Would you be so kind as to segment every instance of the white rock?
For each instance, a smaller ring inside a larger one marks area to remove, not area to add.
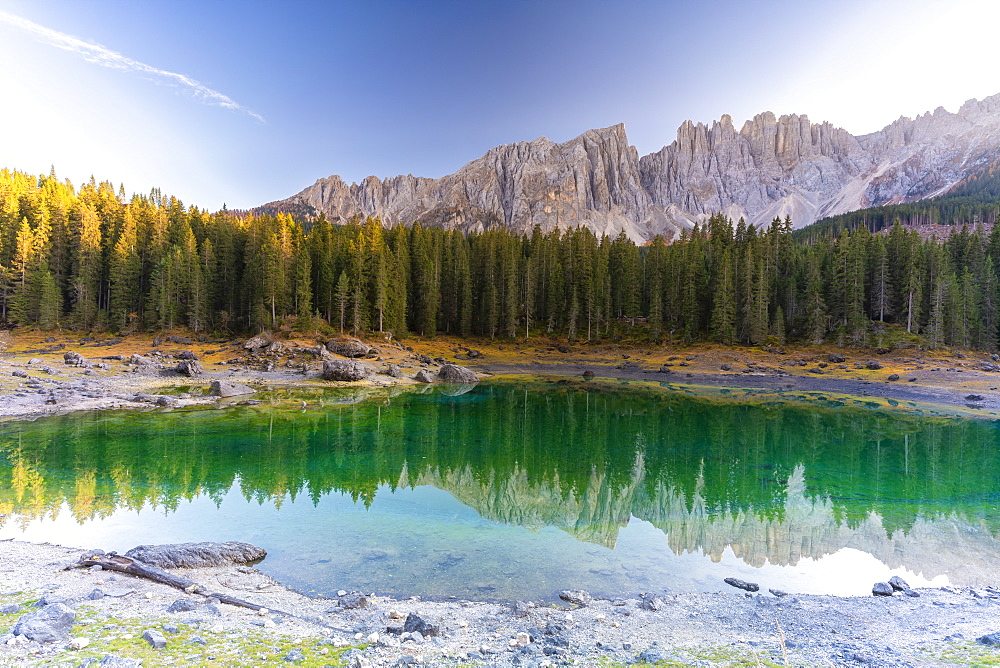
[[[531,638],[529,634],[525,632],[519,632],[515,638],[515,644],[519,646],[526,646],[531,643]]]
[[[90,639],[86,637],[76,637],[71,640],[69,644],[69,649],[74,650],[80,650],[86,648],[90,643]]]
[[[380,635],[376,632],[373,632],[367,636],[366,641],[369,643],[374,644],[378,643]]]

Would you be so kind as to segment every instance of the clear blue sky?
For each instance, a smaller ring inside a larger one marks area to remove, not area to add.
[[[322,176],[339,174],[349,181],[406,173],[434,177],[448,174],[498,144],[545,136],[560,142],[592,128],[623,122],[641,155],[673,141],[685,118],[708,123],[728,112],[738,125],[758,112],[807,113],[813,121],[828,120],[857,134],[874,131],[902,115],[913,116],[941,105],[953,111],[966,99],[1000,93],[995,27],[1000,16],[996,0],[909,0],[630,2],[545,1],[505,2],[358,1],[350,2],[131,0],[0,0],[0,166],[42,173],[52,166],[76,183],[93,175],[142,193],[154,187],[204,208],[247,207],[293,194]]]

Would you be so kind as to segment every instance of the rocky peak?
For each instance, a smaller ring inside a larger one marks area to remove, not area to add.
[[[292,198],[261,208],[321,211],[334,220],[346,220],[355,215],[379,216],[388,224],[417,222],[474,232],[496,226],[527,233],[537,224],[544,230],[586,226],[599,235],[623,232],[639,243],[660,234],[670,237],[684,227],[718,212],[756,224],[767,224],[773,217],[790,215],[798,227],[824,216],[880,204],[912,201],[944,192],[974,169],[1000,156],[1000,94],[981,100],[968,100],[956,114],[941,108],[914,118],[901,117],[878,132],[857,137],[827,122],[814,123],[805,115],[763,112],[744,122],[738,133],[730,115],[708,124],[686,121],[679,126],[674,142],[641,159],[629,143],[623,123],[589,131],[560,144],[544,137],[497,146],[450,175],[435,180],[405,175],[382,179],[372,176],[350,186],[337,176],[321,179]]]

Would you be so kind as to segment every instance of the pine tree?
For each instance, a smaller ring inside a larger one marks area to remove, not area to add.
[[[823,294],[823,286],[821,277],[819,259],[815,255],[810,258],[806,299],[807,318],[806,331],[807,336],[813,345],[819,345],[823,343],[827,328],[828,313]]]
[[[718,278],[713,298],[713,306],[711,326],[711,335],[714,340],[725,345],[734,345],[736,340],[736,306],[735,291],[731,251],[727,248],[723,253],[718,265]]]
[[[341,271],[336,286],[336,305],[339,318],[339,328],[341,333],[344,333],[348,305],[350,301],[350,283],[346,271]]]

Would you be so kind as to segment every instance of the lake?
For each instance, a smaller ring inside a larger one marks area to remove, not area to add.
[[[258,567],[290,587],[325,596],[342,589],[406,596],[552,600],[561,589],[583,588],[597,595],[722,590],[729,575],[795,593],[868,594],[873,583],[898,573],[912,585],[991,585],[1000,554],[1000,433],[996,424],[828,396],[799,402],[785,396],[738,390],[704,391],[642,383],[508,378],[464,388],[431,386],[416,390],[283,391],[264,395],[262,405],[190,411],[82,413],[0,425],[0,537],[122,551],[141,543],[242,539],[264,547],[270,554]]]

